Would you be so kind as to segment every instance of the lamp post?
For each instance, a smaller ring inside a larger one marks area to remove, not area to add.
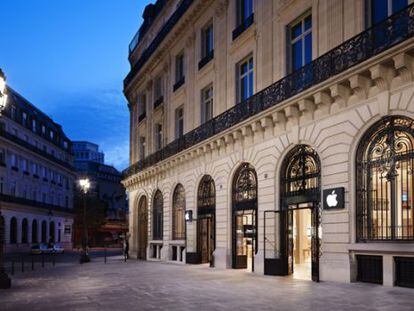
[[[90,262],[90,259],[88,251],[88,232],[86,222],[87,219],[86,214],[86,197],[88,192],[90,188],[90,182],[88,178],[84,178],[79,180],[79,185],[83,194],[83,244],[82,242],[83,249],[81,254],[80,261],[81,265],[83,263]]]
[[[4,263],[4,228],[5,224],[4,223],[4,219],[1,213],[2,193],[0,193],[0,289],[7,289],[11,287],[11,281],[7,274],[5,270]],[[6,78],[2,70],[0,68],[0,116],[1,118],[2,112],[5,108],[7,103],[6,84]]]

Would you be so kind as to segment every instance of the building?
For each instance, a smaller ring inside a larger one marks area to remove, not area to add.
[[[104,164],[104,153],[99,151],[99,146],[90,142],[80,141],[73,141],[73,147],[75,158],[74,164],[79,177],[87,177],[91,180],[92,187],[91,191],[92,195],[105,205],[106,209],[105,213],[106,215],[104,224],[98,228],[89,228],[89,237],[91,246],[102,246],[106,243],[113,244],[118,244],[120,235],[125,235],[128,230],[128,204],[126,198],[125,189],[121,182],[122,174],[114,167],[110,165]],[[82,235],[82,228],[79,227],[80,231],[75,233],[75,241],[80,244]]]
[[[414,208],[412,162],[414,143],[413,57],[414,13],[412,1],[276,0],[184,0],[180,1],[158,1],[144,10],[144,23],[130,45],[129,58],[131,69],[124,81],[124,91],[129,103],[131,128],[130,143],[130,167],[126,169],[123,182],[129,193],[131,248],[134,255],[142,259],[211,264],[219,268],[247,269],[255,273],[340,282],[365,281],[390,285],[414,285]]]
[[[102,164],[104,163],[104,153],[100,151],[99,150],[99,146],[96,144],[90,142],[82,141],[75,141],[77,142],[73,142],[73,151],[75,158],[76,162],[94,162]]]
[[[64,133],[61,126],[54,121],[11,88],[8,88],[8,103],[0,119],[0,177],[1,209],[5,225],[5,235],[6,251],[10,252],[19,251],[26,251],[34,244],[40,243],[57,242],[67,249],[72,248],[73,200],[73,187],[75,175],[71,150],[71,142]]]

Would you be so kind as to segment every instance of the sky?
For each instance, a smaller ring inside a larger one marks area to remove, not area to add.
[[[128,60],[128,45],[142,22],[142,13],[149,0],[0,0],[1,7],[0,26],[0,65],[7,77],[7,83],[14,89],[58,123],[62,125],[64,131],[71,140],[86,140],[99,144],[101,149],[105,152],[106,162],[122,170],[128,165],[129,149],[129,113],[126,100],[122,92],[124,79],[130,68]]]

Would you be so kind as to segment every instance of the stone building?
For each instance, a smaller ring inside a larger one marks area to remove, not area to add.
[[[0,176],[1,210],[5,225],[5,235],[6,251],[10,252],[21,251],[27,251],[31,245],[40,243],[57,242],[69,250],[72,246],[73,202],[73,187],[75,175],[71,150],[71,142],[64,133],[61,126],[54,121],[11,88],[8,88],[8,101],[6,107],[0,119]]]
[[[414,284],[414,212],[413,173],[414,139],[413,60],[414,10],[410,1],[316,0],[185,0],[181,1],[158,1],[145,9],[143,24],[131,43],[129,51],[131,70],[123,82],[130,109],[130,166],[125,172],[124,183],[129,193],[131,250],[140,259],[209,264],[218,268],[247,269],[255,273],[344,282],[362,281],[405,286]]]
[[[95,197],[106,205],[106,215],[104,224],[98,228],[94,229],[90,228],[90,246],[102,246],[106,243],[115,244],[120,243],[119,236],[125,235],[128,230],[128,202],[127,204],[125,189],[121,182],[122,178],[122,174],[114,167],[104,163],[104,153],[99,150],[99,145],[86,141],[73,141],[74,161],[74,165],[79,178],[89,177],[91,184],[91,195]],[[75,239],[75,244],[80,244],[83,231],[83,226],[76,226]],[[77,191],[74,195],[84,195]]]

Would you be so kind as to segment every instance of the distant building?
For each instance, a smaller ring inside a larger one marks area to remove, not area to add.
[[[73,142],[73,147],[72,147],[76,162],[94,162],[102,164],[104,163],[104,153],[100,151],[99,150],[99,146],[96,144],[90,142],[82,141],[77,141]]]
[[[5,224],[5,234],[6,252],[27,251],[33,243],[59,242],[66,248],[72,248],[73,200],[73,187],[75,175],[71,150],[72,143],[67,137],[60,126],[10,87],[8,90],[9,100],[0,120],[0,196],[2,214]]]
[[[119,236],[123,234],[128,230],[127,219],[128,204],[126,200],[125,189],[121,183],[122,176],[120,172],[112,166],[104,164],[104,153],[99,151],[99,146],[93,143],[83,141],[79,142],[73,142],[73,146],[75,157],[74,164],[79,176],[88,177],[91,181],[92,186],[91,193],[107,205],[106,216],[106,220],[104,225],[95,231],[91,229],[89,240],[92,246],[98,246],[103,245],[104,241],[109,241],[116,242]],[[76,242],[80,243],[81,232],[76,232]]]

